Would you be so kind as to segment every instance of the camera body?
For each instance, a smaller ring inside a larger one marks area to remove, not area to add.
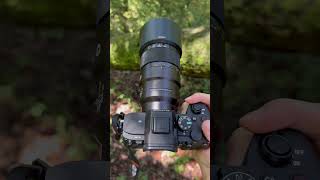
[[[175,152],[179,146],[180,149],[194,149],[209,148],[209,143],[203,134],[201,126],[202,122],[210,119],[210,115],[208,107],[201,103],[197,103],[188,106],[186,114],[178,114],[174,111],[170,110],[150,110],[146,112],[134,113],[130,113],[126,115],[122,115],[120,123],[118,123],[118,131],[122,132],[123,141],[129,148],[143,148],[144,151],[159,150],[167,150]]]

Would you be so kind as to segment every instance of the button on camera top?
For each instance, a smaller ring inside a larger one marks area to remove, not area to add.
[[[265,160],[270,164],[274,166],[281,166],[289,163],[292,158],[292,149],[287,139],[284,137],[280,135],[276,134],[272,134],[262,138],[261,143],[261,152]]]
[[[266,145],[269,150],[273,153],[279,155],[285,155],[291,152],[291,148],[286,139],[281,136],[275,135],[274,135],[272,136],[267,137],[266,141]]]
[[[192,104],[191,107],[192,112],[195,114],[200,114],[202,110],[202,105],[198,103],[194,104]]]

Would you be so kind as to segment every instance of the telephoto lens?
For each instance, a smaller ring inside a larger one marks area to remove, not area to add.
[[[181,45],[181,31],[177,24],[172,21],[165,18],[158,18],[150,21],[143,26],[140,33],[140,56],[141,60],[140,64],[141,78],[141,99],[142,111],[146,112],[150,110],[176,110],[177,108],[179,95],[180,81],[180,59],[182,54]]]
[[[142,112],[137,112],[126,114],[118,114],[113,117],[112,121],[113,127],[116,133],[123,136],[124,144],[131,148],[143,148],[143,151],[151,151],[164,150],[176,152],[177,148],[186,149],[192,149],[207,148],[209,144],[202,132],[201,128],[201,124],[204,119],[209,119],[210,114],[206,105],[200,103],[189,106],[184,114],[177,113],[180,84],[180,59],[182,54],[181,45],[181,32],[177,24],[165,18],[158,18],[147,22],[142,28],[140,33],[141,37],[140,42],[140,54],[141,60],[140,65],[141,75],[140,79],[141,87],[141,100]]]

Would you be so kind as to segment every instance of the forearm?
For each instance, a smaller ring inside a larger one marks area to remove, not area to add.
[[[200,167],[202,174],[203,180],[210,180],[210,167],[205,166],[207,165],[201,165],[200,163]]]

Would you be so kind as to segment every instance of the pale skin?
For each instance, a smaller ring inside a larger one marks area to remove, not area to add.
[[[267,103],[257,110],[250,112],[243,116],[240,120],[240,126],[249,130],[254,133],[266,133],[282,129],[288,128],[297,130],[301,132],[310,138],[315,146],[315,147],[320,153],[320,103],[314,103],[303,101],[291,99],[286,99],[276,99],[271,101]],[[203,179],[210,179],[210,149],[206,149],[204,150],[192,151],[192,156],[196,159],[200,166],[203,175]],[[210,94],[197,93],[184,100],[190,104],[201,102],[208,105],[210,109]],[[202,128],[206,137],[210,142],[210,121],[206,121],[202,124]]]
[[[209,180],[210,178],[210,148],[202,150],[191,151],[191,156],[197,161],[200,166],[202,174],[204,180]],[[185,100],[188,104],[192,104],[196,103],[201,102],[207,105],[210,110],[210,95],[208,94],[200,93],[196,93],[191,96],[185,99]],[[210,143],[210,120],[207,120],[202,123],[202,129],[205,136]]]
[[[284,129],[288,128],[297,130],[301,132],[310,138],[318,151],[320,152],[320,104],[297,100],[291,99],[276,99],[267,103],[257,110],[254,111],[247,114],[240,119],[240,126],[245,128],[254,133],[266,133],[277,130]]]

